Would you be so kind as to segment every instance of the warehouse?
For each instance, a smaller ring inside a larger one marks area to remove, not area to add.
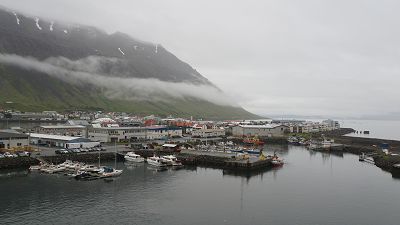
[[[48,134],[57,135],[76,136],[85,136],[86,134],[86,127],[81,125],[46,125],[48,126],[43,125],[33,128],[33,129],[35,133]]]
[[[24,147],[29,145],[29,136],[25,134],[15,132],[1,131],[0,132],[0,149],[14,149]]]
[[[250,136],[269,137],[280,137],[286,134],[284,133],[289,131],[289,127],[285,125],[277,124],[267,124],[263,125],[239,125],[232,128],[232,132],[233,136],[241,137],[246,136]]]
[[[103,143],[108,142],[125,142],[137,140],[153,140],[166,139],[170,137],[182,137],[182,128],[174,128],[163,126],[141,127],[95,127],[93,126],[88,129],[88,138],[94,141],[98,141]]]
[[[66,136],[56,135],[41,134],[35,133],[31,133],[30,135],[31,143],[34,145],[39,145],[51,147],[57,147],[70,149],[73,148],[89,148],[93,147],[101,145],[100,144],[100,142],[92,141],[90,139],[79,137]]]

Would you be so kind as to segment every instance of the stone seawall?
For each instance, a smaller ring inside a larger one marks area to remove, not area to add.
[[[28,168],[32,165],[36,165],[40,163],[39,162],[37,159],[29,157],[16,157],[14,158],[4,158],[0,159],[0,169],[7,169],[24,168]]]

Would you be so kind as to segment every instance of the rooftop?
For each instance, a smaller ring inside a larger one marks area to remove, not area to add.
[[[28,135],[20,133],[12,132],[8,132],[0,131],[0,138],[25,138],[23,137],[28,138]]]
[[[66,129],[71,128],[73,129],[76,128],[74,129],[79,128],[77,129],[83,128],[81,129],[85,128],[85,126],[77,125],[43,125],[45,126],[40,126],[41,128],[48,129]]]
[[[282,126],[286,126],[287,125],[277,124],[266,124],[264,125],[239,125],[240,127],[245,128],[251,128],[266,129],[271,129]]]
[[[42,134],[34,133],[30,133],[31,138],[36,138],[51,139],[55,140],[70,141],[77,139],[83,138],[81,137],[76,137],[68,136],[56,135]]]

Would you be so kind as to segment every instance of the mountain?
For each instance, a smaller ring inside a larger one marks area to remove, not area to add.
[[[222,118],[226,119],[253,118],[259,117],[237,106],[225,101],[224,94],[218,88],[189,65],[179,59],[160,45],[141,41],[122,33],[109,34],[94,27],[63,23],[20,14],[6,9],[0,9],[0,106],[7,101],[13,102],[12,108],[26,111],[55,110],[72,110],[76,109],[89,110],[123,111],[141,114],[149,114],[187,116],[212,119]]]

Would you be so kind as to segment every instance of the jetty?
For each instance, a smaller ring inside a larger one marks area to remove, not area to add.
[[[184,150],[176,156],[180,159],[184,165],[188,165],[209,167],[222,169],[229,170],[255,170],[272,167],[272,159],[268,158],[260,157],[256,156],[244,157],[239,157],[234,153],[217,152],[213,152],[190,150]]]

